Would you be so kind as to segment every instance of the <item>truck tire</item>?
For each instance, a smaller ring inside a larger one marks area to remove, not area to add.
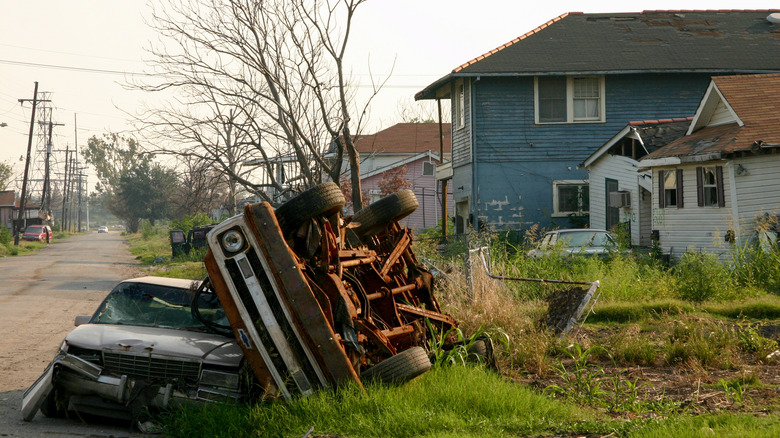
[[[375,202],[355,213],[352,218],[352,221],[360,224],[354,230],[358,237],[372,236],[382,231],[390,222],[401,220],[415,211],[419,205],[413,191],[406,189],[387,196]]]
[[[329,217],[342,209],[346,203],[344,196],[338,185],[332,182],[328,182],[310,188],[294,197],[280,206],[275,211],[276,217],[285,238],[291,233],[295,231],[305,222],[317,216],[324,216]]]
[[[403,351],[391,357],[380,362],[372,367],[361,373],[361,379],[367,381],[374,381],[389,384],[402,384],[424,373],[430,369],[432,365],[427,353],[423,348],[418,346]]]

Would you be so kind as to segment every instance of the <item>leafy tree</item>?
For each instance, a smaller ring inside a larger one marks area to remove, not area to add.
[[[170,217],[173,206],[171,199],[175,193],[178,183],[174,170],[163,168],[159,163],[153,163],[151,155],[142,151],[139,144],[133,138],[125,138],[115,134],[105,134],[102,139],[94,136],[89,139],[87,147],[82,153],[86,161],[95,168],[99,182],[95,189],[100,193],[103,206],[115,216],[125,221],[129,232],[137,232],[141,220],[146,219],[153,223],[156,220]]]
[[[376,184],[380,190],[383,197],[397,192],[404,189],[411,189],[414,185],[407,179],[407,168],[405,165],[385,171],[382,175],[382,179]]]
[[[8,189],[12,180],[13,176],[13,166],[6,162],[0,162],[0,192]]]

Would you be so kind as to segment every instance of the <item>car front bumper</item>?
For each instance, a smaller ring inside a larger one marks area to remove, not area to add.
[[[96,396],[103,401],[108,409],[100,409],[101,413],[124,407],[131,411],[131,404],[137,400],[137,396],[142,390],[147,396],[142,400],[146,408],[163,409],[175,404],[190,402],[233,401],[243,400],[243,393],[227,389],[199,387],[185,393],[175,387],[173,381],[166,384],[155,384],[123,375],[118,377],[106,374],[101,367],[71,354],[60,352],[43,373],[23,395],[22,412],[24,421],[31,421],[46,399],[52,392],[56,386],[75,396]]]

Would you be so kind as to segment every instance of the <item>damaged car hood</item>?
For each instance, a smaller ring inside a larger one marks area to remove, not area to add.
[[[243,355],[235,340],[214,334],[162,328],[103,324],[85,324],[77,327],[65,338],[65,343],[70,346],[98,350],[110,350],[140,354],[170,355],[202,361],[206,363],[223,366],[238,367]]]

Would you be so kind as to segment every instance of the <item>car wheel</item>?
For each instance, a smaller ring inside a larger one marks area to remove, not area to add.
[[[375,202],[355,213],[351,220],[359,224],[355,229],[355,233],[360,237],[375,235],[383,230],[390,222],[401,220],[415,211],[419,205],[415,195],[412,191],[407,189],[395,193],[385,197]]]
[[[338,185],[332,182],[328,182],[313,187],[299,194],[283,204],[276,209],[275,213],[281,229],[285,237],[296,230],[305,222],[317,216],[324,216],[329,217],[342,209],[346,203],[344,196]]]
[[[45,416],[49,418],[64,418],[66,415],[65,409],[61,409],[58,405],[57,400],[58,391],[55,387],[46,397],[41,404],[40,408],[40,412]]]
[[[423,348],[418,346],[403,351],[377,364],[361,373],[361,379],[368,381],[376,381],[388,384],[400,384],[408,381],[424,373],[430,369],[432,365],[427,353]]]
[[[497,364],[495,359],[493,342],[488,338],[483,338],[475,341],[468,349],[469,355],[476,358],[479,362],[484,364],[491,369],[497,370]]]

